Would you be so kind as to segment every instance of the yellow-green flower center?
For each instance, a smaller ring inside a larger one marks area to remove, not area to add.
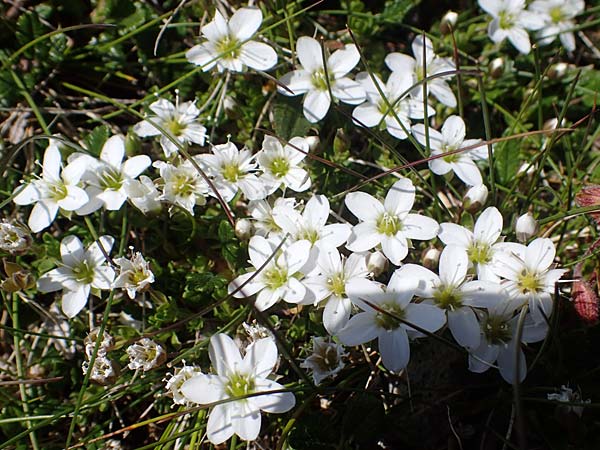
[[[400,319],[405,319],[405,310],[393,300],[390,300],[379,305],[379,308],[384,311],[376,313],[375,320],[375,324],[379,327],[389,331],[397,329],[402,323]]]
[[[184,174],[179,174],[174,177],[173,183],[173,192],[178,196],[183,197],[187,197],[193,194],[195,185],[194,181],[192,177]]]
[[[483,327],[482,328],[488,342],[496,345],[508,343],[512,337],[512,331],[508,322],[499,317],[488,316],[483,323]]]
[[[564,19],[564,14],[562,9],[559,5],[555,7],[551,8],[549,12],[550,17],[553,23],[559,23],[563,21]]]
[[[252,376],[238,373],[234,373],[229,376],[228,382],[225,387],[225,393],[230,397],[241,397],[245,396],[254,392],[255,386],[255,382]]]
[[[402,228],[402,223],[398,217],[394,215],[384,212],[378,219],[376,223],[376,228],[379,233],[384,234],[389,236],[393,236],[397,234]]]
[[[233,37],[228,35],[224,37],[219,41],[216,44],[215,48],[220,57],[227,60],[232,60],[237,58],[240,56],[241,50],[240,41]]]
[[[237,182],[239,178],[244,174],[240,169],[238,164],[227,164],[222,167],[221,173],[224,179],[232,183]]]
[[[462,307],[462,297],[459,290],[452,286],[442,286],[434,292],[434,300],[437,306],[444,310],[448,310],[452,311]]]
[[[184,130],[186,129],[187,125],[182,123],[176,118],[171,118],[165,122],[166,128],[174,137],[178,137],[182,135]]]
[[[277,178],[282,178],[287,175],[290,168],[290,163],[286,158],[282,157],[277,157],[272,160],[270,164],[269,168],[272,174]]]
[[[289,278],[287,270],[283,268],[277,267],[273,267],[264,271],[263,280],[264,282],[269,289],[274,290],[279,288],[283,286],[287,283]]]
[[[106,167],[101,173],[99,179],[100,183],[100,187],[104,190],[113,190],[117,191],[121,188],[123,181],[122,174],[118,171],[111,167]]]
[[[306,228],[302,229],[298,236],[298,239],[301,240],[305,239],[314,244],[320,239],[320,235],[318,231],[314,229],[310,228]]]
[[[336,79],[329,72],[329,83],[327,80],[324,69],[320,69],[312,73],[311,78],[311,82],[314,88],[321,91],[327,91],[330,85],[331,87]]]
[[[94,278],[94,268],[89,264],[87,260],[84,260],[72,268],[72,271],[76,281],[82,284],[91,284]]]
[[[542,282],[540,280],[539,274],[531,272],[524,268],[517,278],[517,284],[520,291],[524,294],[532,293],[536,293],[541,290],[542,286]]]
[[[49,185],[49,195],[51,199],[57,202],[65,199],[68,195],[68,191],[64,183],[60,182],[54,182]]]
[[[481,242],[476,241],[471,244],[467,250],[468,255],[470,261],[476,264],[486,264],[490,262],[492,257],[492,253],[491,248],[488,244]]]
[[[343,297],[346,295],[345,288],[346,281],[343,271],[334,275],[327,279],[327,287],[335,296],[339,297]]]
[[[509,12],[505,11],[501,11],[498,17],[499,21],[499,25],[501,29],[509,29],[513,27],[515,22],[515,18],[514,15]]]

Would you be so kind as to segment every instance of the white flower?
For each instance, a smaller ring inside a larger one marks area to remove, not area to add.
[[[555,291],[555,284],[567,270],[563,269],[551,269],[556,252],[554,245],[550,239],[544,238],[537,238],[527,246],[513,243],[508,251],[497,252],[494,256],[493,268],[497,275],[503,278],[502,284],[510,295],[522,305],[527,302],[533,318],[535,322],[545,322],[552,312],[553,306],[552,295]]]
[[[24,224],[17,220],[13,219],[8,220],[4,218],[0,222],[0,249],[8,252],[12,254],[19,254],[25,252],[31,245],[33,240],[30,232]]]
[[[259,71],[267,71],[277,63],[277,55],[271,46],[250,39],[258,30],[262,22],[262,13],[260,9],[253,7],[245,7],[237,10],[228,21],[222,16],[217,8],[215,18],[209,23],[201,28],[202,35],[208,40],[200,44],[196,45],[186,52],[186,57],[189,62],[202,67],[202,71],[208,71],[216,65],[218,72],[226,70],[234,72],[243,72],[246,66]]]
[[[126,194],[133,205],[140,210],[143,214],[156,213],[161,210],[160,193],[152,179],[142,174],[138,179],[134,180],[132,179],[128,180],[124,183]]]
[[[429,126],[429,146],[432,156],[446,155],[428,161],[430,169],[439,176],[452,171],[465,183],[470,186],[482,185],[482,178],[479,169],[473,160],[484,160],[488,158],[488,152],[487,147],[481,146],[460,152],[444,155],[462,148],[471,147],[481,142],[478,138],[465,140],[466,131],[464,122],[461,117],[454,115],[447,118],[442,127],[441,133]],[[412,129],[413,134],[422,145],[427,146],[426,132],[424,124],[416,124]]]
[[[346,292],[346,285],[353,280],[367,277],[369,273],[366,264],[366,255],[355,253],[351,254],[347,259],[342,257],[337,249],[330,248],[318,252],[317,264],[319,274],[307,277],[304,281],[305,286],[311,290],[314,296],[314,304],[326,301],[323,316],[323,321],[326,331],[333,335],[346,325],[350,316],[352,304]]]
[[[239,188],[248,200],[257,200],[264,199],[267,195],[265,187],[263,183],[254,173],[257,168],[254,158],[249,149],[245,148],[239,150],[235,144],[229,142],[225,144],[216,145],[212,147],[212,154],[203,154],[196,157],[197,161],[207,168],[207,173],[213,177],[213,184],[218,192],[226,202],[232,201]],[[217,196],[211,188],[208,195]]]
[[[184,366],[181,368],[175,369],[175,373],[169,376],[169,378],[162,381],[167,381],[166,385],[166,389],[173,399],[173,403],[177,405],[190,405],[191,403],[183,394],[181,390],[182,385],[192,377],[203,374],[200,368],[193,366],[186,366],[184,360]]]
[[[63,290],[61,309],[70,319],[78,314],[85,305],[87,301],[92,288],[104,290],[110,289],[115,275],[114,270],[105,263],[106,258],[100,247],[108,254],[111,250],[114,240],[111,236],[102,236],[85,250],[81,242],[76,236],[71,235],[66,237],[61,241],[60,250],[62,261],[61,266],[42,275],[38,280],[38,290],[42,292],[50,292]]]
[[[310,256],[310,242],[302,240],[280,249],[277,253],[258,274],[254,271],[241,275],[230,283],[228,289],[230,294],[243,285],[243,287],[233,295],[237,298],[244,298],[258,293],[255,304],[259,310],[264,311],[282,299],[289,303],[297,304],[303,301],[307,293],[306,288],[295,275],[302,275],[300,271],[307,262]],[[268,240],[260,236],[254,236],[249,243],[249,249],[250,262],[255,269],[259,269],[275,251],[279,243],[273,240]],[[249,282],[250,277],[254,277]]]
[[[397,276],[406,284],[415,286],[416,295],[426,299],[430,299],[434,305],[446,312],[450,331],[459,345],[469,349],[476,349],[480,343],[480,333],[479,324],[475,313],[471,307],[485,307],[507,298],[507,294],[499,284],[480,280],[476,281],[467,281],[468,259],[467,252],[461,247],[451,245],[444,248],[440,257],[439,268],[439,276],[424,267],[413,264],[406,264],[396,271]]]
[[[482,373],[486,371],[496,362],[501,375],[508,383],[522,382],[526,376],[527,368],[525,357],[521,348],[521,343],[515,341],[519,316],[514,316],[514,312],[522,306],[517,302],[504,299],[493,305],[489,305],[487,311],[478,311],[481,330],[481,338],[480,345],[469,354],[469,370],[478,373]],[[544,339],[548,329],[547,323],[535,323],[528,314],[525,319],[520,342],[529,343],[537,342]],[[519,371],[517,374],[517,356],[519,361]]]
[[[313,379],[315,384],[319,385],[325,378],[332,377],[340,371],[345,365],[343,359],[345,353],[342,346],[323,337],[312,337],[313,349],[312,354],[303,361],[299,366],[312,371]]]
[[[274,341],[270,338],[261,339],[250,344],[243,358],[233,340],[225,334],[215,334],[211,338],[209,346],[209,355],[216,374],[199,374],[186,381],[181,388],[184,395],[187,399],[199,404],[206,404],[229,399],[231,400],[212,407],[207,424],[207,437],[215,446],[230,438],[234,433],[244,440],[255,440],[260,432],[261,420],[260,411],[275,413],[285,413],[295,406],[295,396],[290,392],[282,392],[272,393],[268,391],[284,390],[284,386],[267,378],[273,370],[278,358],[277,348]],[[260,394],[244,398],[240,398],[250,394]]]
[[[423,101],[411,98],[405,93],[413,85],[411,74],[404,72],[392,72],[385,86],[378,76],[374,75],[375,80],[366,72],[360,72],[355,79],[364,87],[368,100],[354,109],[352,115],[360,124],[369,127],[377,126],[383,121],[389,133],[399,139],[407,139],[406,130],[410,130],[411,124],[411,119],[424,119]],[[435,114],[435,109],[430,106],[428,110],[429,115]],[[392,106],[394,113],[388,106],[388,102]],[[383,92],[384,97],[380,94],[379,89]],[[375,82],[380,86],[378,90]]]
[[[82,178],[87,184],[86,191],[90,201],[75,212],[80,215],[87,215],[103,207],[108,210],[119,210],[128,198],[126,184],[137,177],[151,165],[151,159],[146,155],[140,155],[134,156],[122,162],[125,152],[125,143],[122,136],[113,136],[107,140],[102,149],[99,160],[88,155],[79,153],[74,155],[74,161],[82,157],[88,166]]]
[[[318,41],[310,37],[302,36],[296,43],[296,52],[302,68],[285,74],[279,81],[288,88],[278,87],[279,92],[285,95],[292,96],[306,94],[303,103],[303,109],[306,119],[313,123],[320,121],[328,112],[332,100],[331,96],[343,102],[356,105],[365,101],[365,91],[359,83],[350,79],[347,75],[358,63],[360,59],[360,54],[354,44],[347,45],[343,48],[335,51],[329,56],[325,56],[327,62],[325,67],[322,49]]]
[[[160,99],[150,105],[149,109],[155,114],[148,117],[134,126],[133,131],[140,137],[160,136],[160,144],[167,158],[178,152],[178,146],[171,140],[174,139],[183,146],[191,142],[203,146],[206,136],[206,128],[198,122],[198,117],[200,110],[195,106],[195,102],[190,101],[179,104],[178,100],[175,105],[165,99]],[[160,127],[162,131],[157,128],[156,126]]]
[[[409,213],[414,203],[415,197],[415,187],[410,179],[402,178],[393,185],[388,192],[383,204],[367,193],[361,192],[353,192],[348,194],[345,199],[346,206],[361,222],[354,226],[346,247],[353,252],[367,251],[380,244],[384,254],[393,264],[398,265],[407,256],[409,244],[408,239],[427,240],[432,239],[438,234],[439,226],[435,220],[421,215]]]
[[[309,241],[311,245],[319,248],[336,248],[344,244],[347,240],[351,231],[351,227],[349,224],[341,223],[326,225],[330,212],[330,205],[326,196],[322,195],[314,195],[307,202],[302,213],[287,205],[282,205],[276,206],[273,210],[273,218],[275,222],[281,229],[285,233],[289,233],[292,240],[305,240]]]
[[[307,190],[311,185],[311,180],[307,171],[300,166],[309,150],[309,146],[306,138],[294,137],[283,147],[277,138],[270,136],[265,136],[262,148],[257,154],[257,160],[263,172],[260,178],[266,186],[267,194],[271,194],[279,188],[284,188],[288,187],[295,192],[302,192]]]
[[[78,184],[86,168],[84,161],[74,161],[69,164],[61,171],[61,154],[55,141],[51,140],[44,154],[42,178],[35,179],[23,187],[19,187],[13,192],[17,195],[12,200],[18,205],[27,205],[35,203],[28,220],[28,225],[33,232],[38,232],[48,227],[55,218],[59,208],[68,211],[75,211],[88,202],[88,195]]]
[[[538,32],[539,42],[542,45],[547,45],[554,41],[558,35],[561,42],[567,51],[571,52],[575,50],[575,38],[572,30],[575,26],[574,18],[584,11],[585,5],[584,0],[534,0],[529,7],[530,11],[542,15],[545,22],[544,27]]]
[[[154,282],[154,275],[150,268],[150,264],[146,261],[140,252],[136,252],[131,259],[121,257],[114,260],[115,264],[120,267],[120,271],[119,275],[115,280],[113,284],[113,288],[118,288],[125,289],[128,295],[131,299],[135,298],[137,292],[143,292],[148,289],[149,285]]]
[[[475,266],[478,278],[493,281],[499,281],[493,270],[492,263],[495,252],[500,251],[506,248],[507,244],[500,243],[503,224],[503,218],[497,208],[493,207],[488,207],[481,214],[475,223],[473,232],[457,224],[445,222],[440,225],[441,230],[438,237],[445,245],[451,245],[463,248],[467,253],[469,258],[469,262]]]
[[[547,394],[547,399],[552,401],[563,402],[568,404],[558,406],[560,410],[567,413],[572,412],[579,417],[582,415],[584,408],[583,406],[570,405],[569,403],[591,403],[591,399],[582,400],[582,395],[580,390],[575,391],[567,386],[562,385],[559,392],[555,393]]]
[[[344,345],[353,346],[368,342],[377,338],[383,365],[391,371],[398,372],[406,367],[410,358],[409,336],[418,337],[423,335],[407,324],[397,319],[403,319],[408,323],[413,324],[430,332],[435,332],[445,324],[444,312],[432,305],[410,303],[415,291],[394,273],[386,289],[377,283],[367,280],[355,280],[347,285],[347,291],[352,301],[364,311],[353,316],[344,328],[338,332],[337,336]]]
[[[275,222],[273,215],[273,209],[281,206],[285,206],[290,208],[294,208],[298,206],[294,198],[288,198],[280,197],[275,200],[273,206],[266,200],[250,201],[248,205],[248,212],[255,221],[255,234],[264,237],[282,237],[282,230]]]
[[[520,53],[527,54],[531,51],[531,46],[529,36],[526,30],[538,30],[544,26],[543,16],[538,13],[525,10],[525,0],[478,0],[479,6],[485,11],[493,17],[488,27],[488,33],[493,42],[499,43],[507,38]]]
[[[151,339],[147,338],[142,338],[137,342],[129,346],[126,350],[129,360],[128,368],[131,370],[136,370],[141,369],[145,372],[161,365],[166,359],[167,355],[163,347]]]
[[[392,72],[396,73],[411,74],[411,80],[409,87],[414,84],[421,82],[427,77],[454,70],[455,66],[451,59],[438,57],[434,52],[432,43],[430,39],[421,35],[417,35],[412,42],[412,50],[414,58],[404,54],[398,53],[391,53],[386,56],[385,63]],[[451,74],[437,77],[427,81],[428,94],[430,91],[438,100],[445,105],[454,108],[457,104],[456,97],[448,85],[447,80],[455,76]],[[411,91],[412,96],[423,101],[423,88],[420,84]],[[425,56],[423,49],[425,45]]]
[[[160,161],[155,162],[153,165],[159,169],[163,185],[163,193],[159,199],[181,207],[194,216],[194,205],[204,205],[209,191],[208,185],[199,172],[190,162],[187,160],[177,166]]]
[[[515,231],[517,238],[518,242],[524,243],[537,233],[538,229],[538,223],[530,212],[527,212],[517,218],[515,225]]]
[[[470,187],[466,193],[463,199],[463,206],[465,210],[471,213],[475,213],[486,203],[488,196],[489,192],[487,186],[483,184]]]

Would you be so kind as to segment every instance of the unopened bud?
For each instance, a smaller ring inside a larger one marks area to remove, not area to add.
[[[4,260],[3,263],[5,272],[7,277],[0,285],[3,290],[7,292],[16,292],[32,288],[35,286],[35,279],[30,272],[24,269],[17,264]]]
[[[238,104],[234,98],[228,95],[226,95],[223,101],[223,107],[226,114],[229,119],[236,119],[241,117],[240,109]]]
[[[451,33],[454,29],[458,19],[458,14],[453,11],[448,11],[442,18],[440,24],[440,30],[442,34],[446,35]]]
[[[488,68],[488,72],[491,77],[495,79],[497,79],[501,77],[504,71],[504,69],[505,63],[504,58],[500,57],[494,59],[489,63]]]
[[[309,151],[314,152],[317,148],[320,142],[320,140],[319,136],[306,136],[305,139],[308,144],[309,148]]]
[[[516,235],[518,240],[523,243],[530,239],[534,235],[537,233],[538,228],[538,224],[531,213],[527,212],[527,213],[522,215],[517,219],[515,227]]]
[[[467,192],[463,200],[463,206],[465,210],[471,213],[477,212],[485,203],[487,199],[488,195],[488,188],[483,184],[471,187]]]
[[[551,65],[547,73],[548,77],[553,80],[559,80],[565,77],[568,71],[569,67],[568,63],[561,62]]]
[[[429,247],[423,251],[422,256],[422,262],[423,266],[431,270],[435,270],[437,267],[439,262],[441,251],[434,247]]]
[[[344,153],[348,151],[350,147],[350,140],[343,128],[339,128],[336,133],[333,144],[333,149],[335,153],[339,155]]]
[[[387,259],[381,252],[377,251],[367,255],[367,268],[371,274],[375,277],[377,277],[387,270],[389,264]]]
[[[236,221],[234,232],[235,234],[240,240],[248,240],[254,233],[254,226],[250,220],[243,218]]]

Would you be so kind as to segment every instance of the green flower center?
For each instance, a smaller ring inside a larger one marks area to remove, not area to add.
[[[480,242],[473,242],[467,250],[468,256],[470,261],[477,264],[486,264],[490,262],[492,257],[492,253],[491,248],[488,244]]]
[[[240,41],[233,37],[228,35],[223,38],[216,44],[215,48],[220,57],[227,60],[234,60],[240,56],[241,50]]]
[[[330,372],[334,370],[338,367],[339,361],[337,350],[333,345],[328,345],[321,349],[321,353],[314,355],[313,359],[317,364],[320,370],[324,372]]]
[[[273,267],[265,271],[263,278],[264,282],[270,290],[274,290],[283,286],[286,284],[289,278],[287,270],[282,268],[277,267]]]
[[[345,290],[345,286],[346,282],[344,274],[340,272],[327,279],[327,287],[335,296],[340,297],[344,297],[346,294]]]
[[[402,323],[400,319],[404,319],[406,315],[404,309],[393,300],[388,300],[390,301],[380,304],[379,308],[386,312],[378,312],[375,316],[375,323],[378,327],[389,331],[397,329]]]
[[[335,79],[329,72],[329,84],[325,73],[324,69],[320,69],[312,73],[311,78],[311,82],[314,88],[320,91],[327,91],[329,88],[329,86],[333,86]]]
[[[68,196],[68,191],[64,183],[60,182],[54,182],[49,185],[49,195],[51,199],[57,202],[64,199]]]
[[[282,157],[277,157],[272,160],[269,168],[272,174],[277,178],[282,178],[288,174],[290,167],[290,163],[286,158]]]
[[[514,15],[509,12],[505,11],[501,11],[499,14],[499,25],[501,29],[509,29],[513,27],[514,25],[515,19]]]
[[[462,297],[459,292],[455,287],[451,286],[442,286],[433,294],[436,305],[442,309],[452,311],[462,307]]]
[[[249,375],[242,374],[236,373],[232,373],[229,377],[228,381],[225,387],[225,393],[230,397],[241,397],[245,396],[254,392],[255,386],[255,382],[253,378]]]
[[[517,276],[517,284],[520,291],[524,294],[532,293],[536,293],[541,290],[542,284],[537,273],[533,273],[525,269]]]
[[[482,329],[489,343],[497,345],[507,343],[512,339],[512,334],[511,329],[508,322],[499,317],[488,316],[486,320],[484,321]]]
[[[184,130],[187,128],[187,125],[182,123],[176,118],[170,118],[165,124],[167,129],[174,137],[178,137],[182,135]]]
[[[564,14],[562,9],[559,5],[555,7],[551,8],[549,12],[550,17],[553,23],[559,23],[563,21],[564,19]]]
[[[393,236],[397,234],[402,228],[402,223],[398,217],[394,215],[384,212],[378,219],[376,223],[376,228],[379,233],[384,234],[389,236]]]
[[[195,184],[193,178],[187,175],[181,174],[176,175],[173,181],[173,191],[175,195],[183,197],[187,197],[193,194]]]
[[[103,170],[100,175],[100,187],[104,190],[114,190],[116,191],[120,189],[123,183],[122,174],[117,170],[111,167],[108,167]]]
[[[72,271],[76,281],[82,284],[92,284],[94,277],[94,267],[90,266],[89,262],[86,259],[72,268]]]
[[[129,277],[128,278],[129,282],[133,285],[137,285],[141,283],[147,279],[147,274],[144,270],[140,269],[141,270],[135,270],[129,273]]]
[[[311,229],[306,228],[302,230],[299,234],[298,239],[300,240],[304,239],[307,240],[313,244],[314,244],[320,239],[320,235],[318,231]]]
[[[460,154],[458,153],[453,153],[445,155],[442,159],[446,162],[449,163],[454,163],[458,162]],[[442,148],[442,152],[446,153],[452,152],[458,149],[456,147],[445,144]]]
[[[224,179],[232,183],[237,182],[239,178],[243,175],[243,173],[237,164],[228,164],[222,167],[222,175]]]

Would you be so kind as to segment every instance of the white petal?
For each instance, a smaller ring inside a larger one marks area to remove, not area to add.
[[[415,188],[411,180],[407,178],[402,178],[394,183],[386,195],[384,206],[386,211],[395,215],[402,215],[408,213],[414,204],[415,196]]]
[[[86,258],[93,266],[97,266],[104,262],[106,258],[104,253],[109,254],[111,250],[114,243],[114,238],[108,235],[104,235],[100,237],[98,241],[94,241],[88,248],[86,252]]]
[[[207,71],[214,67],[217,61],[216,55],[214,48],[208,43],[202,43],[204,44],[195,45],[185,53],[186,59],[191,63],[198,66],[201,66],[203,71]]]
[[[272,338],[263,338],[253,342],[247,347],[245,356],[244,356],[241,368],[245,373],[251,373],[260,378],[266,378],[273,370],[278,358],[278,353],[276,345]]]
[[[40,292],[44,292],[44,293],[57,291],[63,289],[65,280],[71,273],[70,269],[63,267],[59,267],[43,274],[37,281],[37,288]]]
[[[118,191],[110,190],[106,190],[98,195],[97,198],[101,200],[104,204],[105,208],[110,211],[115,211],[119,210],[127,199],[126,194],[120,190]]]
[[[267,44],[254,41],[249,41],[242,45],[240,52],[240,60],[249,67],[256,70],[265,71],[271,69],[277,62],[277,54],[273,48]]]
[[[324,226],[329,216],[330,208],[329,202],[326,196],[322,195],[315,195],[310,198],[306,204],[303,212],[303,216],[306,222],[317,229]]]
[[[126,160],[123,164],[122,169],[122,173],[127,177],[132,178],[136,178],[150,166],[152,162],[150,158],[146,155],[137,155]]]
[[[72,267],[84,260],[84,249],[82,244],[78,237],[72,235],[64,237],[60,244],[60,250],[62,262],[67,266]]]
[[[265,311],[276,303],[281,299],[282,290],[280,289],[273,290],[266,288],[259,292],[255,301],[255,307],[260,311]]]
[[[307,294],[307,290],[305,286],[297,279],[292,277],[288,281],[287,285],[282,291],[281,297],[288,303],[298,304],[304,301]]]
[[[29,183],[25,185],[17,187],[14,192],[19,192],[13,199],[14,203],[18,205],[28,205],[35,202],[40,200],[41,196],[41,192],[40,191],[35,183]]]
[[[140,137],[148,137],[155,136],[161,134],[161,131],[149,122],[150,121],[145,120],[134,125],[133,131]],[[150,120],[154,121],[157,117],[152,117]]]
[[[434,97],[443,104],[451,108],[455,108],[457,105],[457,100],[455,95],[452,90],[449,86],[447,82],[437,79],[432,82],[428,84],[428,88]]]
[[[309,122],[315,123],[321,120],[327,113],[329,109],[331,101],[330,100],[329,92],[317,90],[309,90],[306,94],[303,103],[303,111],[306,118]]]
[[[227,335],[223,333],[218,333],[211,336],[209,347],[209,356],[213,366],[216,370],[218,375],[223,376],[227,376],[232,371],[241,365],[242,361],[239,349],[232,339]]]
[[[79,187],[71,185],[65,186],[67,192],[67,196],[56,203],[61,208],[66,211],[75,211],[85,205],[89,200],[88,194],[84,190]]]
[[[209,374],[199,374],[183,382],[181,388],[181,392],[188,400],[198,404],[206,404],[215,402],[225,398],[224,386],[223,379],[217,375]]]
[[[43,163],[43,172],[42,177],[46,180],[55,180],[59,179],[60,170],[61,166],[61,155],[57,145],[56,145],[55,141],[51,140],[49,145],[46,150],[44,154]]]
[[[298,39],[296,46],[296,53],[298,58],[304,69],[311,73],[315,71],[323,68],[323,55],[321,47],[318,41],[310,37],[303,36]]]
[[[500,348],[498,356],[498,364],[500,373],[504,379],[509,383],[521,382],[525,379],[527,372],[527,367],[525,357],[521,348],[515,349],[514,342],[510,341],[506,346]],[[517,354],[518,356],[518,373],[517,370]]]
[[[115,272],[111,267],[107,266],[102,266],[95,269],[94,274],[94,279],[92,283],[92,287],[99,289],[106,290],[111,289],[115,276]]]
[[[480,343],[480,327],[476,316],[472,309],[468,307],[464,307],[452,311],[448,311],[448,325],[453,336],[459,345],[468,349],[475,349],[479,347]]]
[[[201,28],[201,31],[204,36],[211,41],[218,41],[223,38],[228,36],[230,31],[226,20],[223,16],[218,9],[215,12],[215,16],[213,20]]]
[[[338,247],[346,243],[351,234],[352,228],[350,224],[342,223],[337,224],[332,224],[324,226],[321,233],[320,242],[319,240],[320,246]]]
[[[359,219],[363,221],[373,220],[377,219],[379,215],[383,214],[385,210],[382,204],[372,196],[363,192],[351,192],[345,196],[345,204],[352,214],[353,214]]]
[[[402,280],[416,290],[416,295],[425,298],[433,298],[434,288],[440,284],[439,276],[428,269],[422,266],[414,264],[406,264],[395,271]]]
[[[452,223],[442,223],[440,226],[440,232],[437,237],[446,245],[456,245],[465,248],[469,248],[473,241],[473,233],[462,226]]]
[[[251,277],[257,273],[254,271],[239,276],[230,283],[228,287],[228,293],[231,294],[232,293],[242,286],[244,286],[232,296],[236,298],[245,298],[255,294],[264,287],[264,284],[255,281],[260,277],[255,276],[251,282],[246,282]]]
[[[366,94],[363,87],[357,82],[346,77],[344,77],[336,80],[331,87],[332,95],[343,102],[350,104],[357,105],[365,101],[366,97]]]
[[[552,263],[553,263],[556,252],[554,245],[550,239],[546,238],[537,238],[528,245],[525,254],[525,264],[528,269],[535,272],[541,272],[549,268]]]
[[[260,9],[255,7],[244,7],[237,10],[229,19],[228,26],[232,33],[240,40],[246,40],[252,37],[261,25],[263,17]]]
[[[446,315],[442,310],[433,305],[421,303],[422,304],[410,304],[405,308],[406,318],[405,316],[406,321],[422,328],[432,333],[440,329],[446,322]],[[408,325],[404,325],[409,331],[414,330]],[[416,334],[420,336],[420,332]]]
[[[380,243],[383,236],[376,230],[374,222],[363,222],[353,227],[347,243],[346,248],[354,252],[363,252],[371,249]]]
[[[262,410],[271,413],[285,413],[294,407],[296,402],[293,393],[289,392],[283,392],[279,393],[271,393],[255,397],[252,398],[252,402]],[[255,383],[255,390],[258,392],[281,390],[285,387],[274,381],[266,379],[257,379]]]
[[[292,244],[285,250],[282,256],[284,257],[288,270],[290,276],[294,274],[300,270],[306,263],[310,255],[310,251],[311,245],[308,241],[304,240],[305,241],[299,241]]]
[[[290,96],[304,94],[312,88],[312,84],[310,74],[308,71],[301,69],[286,73],[279,81],[289,89],[283,89],[282,87],[278,87],[279,93]]]
[[[383,118],[383,114],[382,114],[377,106],[371,103],[365,103],[358,106],[353,110],[352,115],[353,118],[356,119],[357,124],[363,126],[368,127],[372,127],[376,126],[380,123]]]
[[[343,48],[335,51],[328,59],[328,67],[332,75],[337,79],[343,77],[353,69],[357,65],[360,60],[360,54],[355,45],[350,43]]]
[[[436,150],[442,150],[444,143],[444,138],[442,134],[436,130],[431,127],[428,127],[429,139],[429,149]],[[425,127],[423,124],[416,124],[411,128],[412,133],[419,143],[423,145],[423,146],[427,146],[427,140],[426,136]]]
[[[400,53],[395,52],[388,54],[385,58],[385,63],[392,72],[406,73],[410,73],[414,72],[416,62],[414,58],[408,55]]]
[[[459,148],[463,142],[465,138],[466,134],[466,127],[464,121],[461,117],[456,115],[452,115],[446,119],[442,127],[442,133],[445,143],[449,146],[453,148]]]
[[[107,163],[114,168],[120,169],[121,163],[123,159],[125,153],[125,149],[124,140],[122,136],[116,135],[109,138],[104,145],[101,151],[100,158],[103,161]]]
[[[64,290],[63,293],[61,307],[62,310],[69,319],[77,315],[83,308],[86,304],[89,296],[90,286],[88,285],[81,285],[75,290]]]
[[[381,237],[381,244],[382,250],[384,254],[390,261],[393,265],[399,266],[402,260],[407,256],[408,252],[408,244],[405,237],[401,233],[393,236],[383,235]]]
[[[528,54],[531,50],[531,46],[529,37],[528,32],[521,28],[516,28],[514,27],[508,31],[507,36],[510,41],[520,53],[524,54]]]
[[[231,437],[234,433],[230,411],[232,405],[226,403],[224,404],[216,405],[210,413],[207,425],[207,436],[209,441],[215,445],[221,444]]]
[[[491,245],[495,243],[499,239],[503,226],[503,218],[497,208],[493,207],[487,207],[481,214],[477,220],[474,227],[474,236],[477,241]]]
[[[402,232],[408,239],[427,240],[432,239],[436,237],[440,228],[438,223],[433,219],[429,217],[416,214],[408,214],[403,220],[403,227]]]
[[[407,366],[410,358],[410,348],[407,334],[403,326],[391,331],[384,331],[379,334],[378,344],[384,366],[394,372],[399,372]]]
[[[467,156],[461,155],[457,162],[452,163],[452,167],[457,176],[466,184],[469,186],[477,186],[483,183],[481,174],[479,169],[475,163]]]
[[[350,317],[352,302],[347,298],[330,297],[325,306],[323,313],[323,323],[325,328],[329,334],[334,335],[342,329],[347,324]]]
[[[32,232],[36,233],[48,227],[54,220],[58,211],[58,206],[56,202],[52,201],[38,201],[33,208],[28,219],[28,225]]]
[[[344,327],[338,332],[337,336],[344,345],[354,346],[372,341],[377,336],[379,331],[374,321],[373,314],[368,312],[365,312],[354,315]]]
[[[273,247],[270,241],[261,236],[253,236],[250,240],[248,248],[249,255],[251,264],[258,270],[272,255],[274,251],[275,247]]]
[[[439,276],[441,281],[444,286],[459,286],[464,280],[466,276],[469,264],[469,261],[467,251],[462,247],[454,246],[450,245],[450,246],[445,247],[440,256],[439,269]]]
[[[476,373],[482,373],[488,370],[494,363],[497,360],[499,352],[499,346],[495,345],[491,345],[482,339],[481,344],[476,350],[469,354],[469,370]]]
[[[231,417],[233,429],[236,434],[243,440],[251,441],[257,438],[260,431],[261,421],[261,415],[259,410],[251,407],[252,403],[250,402],[240,402],[238,405],[238,409],[237,414],[232,414]]]

